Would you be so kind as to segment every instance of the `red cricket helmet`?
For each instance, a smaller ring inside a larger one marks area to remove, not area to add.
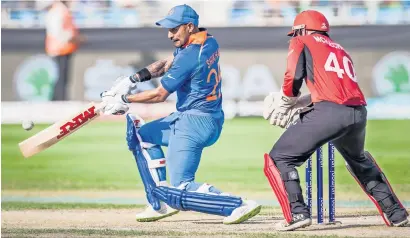
[[[295,19],[293,24],[292,29],[293,30],[288,33],[288,37],[294,35],[296,30],[304,29],[307,30],[319,31],[324,32],[328,32],[330,29],[328,21],[325,16],[321,13],[317,11],[313,10],[305,10],[307,11],[303,11],[297,15]]]

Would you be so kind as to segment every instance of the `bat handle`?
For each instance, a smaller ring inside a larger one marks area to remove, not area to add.
[[[108,103],[108,102],[103,101],[99,103],[96,107],[96,111],[101,112],[99,113],[103,113],[103,110]]]

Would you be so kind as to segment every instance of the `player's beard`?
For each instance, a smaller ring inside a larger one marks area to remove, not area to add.
[[[176,40],[174,41],[173,42],[174,46],[177,48],[181,47],[182,45],[180,40]]]

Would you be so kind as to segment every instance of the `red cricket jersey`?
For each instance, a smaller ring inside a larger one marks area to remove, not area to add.
[[[284,83],[282,87],[284,94],[291,97],[298,95],[304,79],[311,94],[312,102],[329,101],[339,104],[348,105],[366,105],[365,98],[358,85],[353,63],[351,58],[341,45],[332,41],[329,37],[321,34],[310,34],[312,35],[294,37],[290,41],[287,63],[287,69],[285,75]]]

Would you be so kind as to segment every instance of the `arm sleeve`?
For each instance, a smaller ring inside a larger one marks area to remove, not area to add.
[[[282,88],[284,94],[289,97],[294,97],[298,95],[304,79],[306,76],[306,62],[304,50],[305,45],[297,38],[293,38],[290,42],[287,60],[287,67]]]
[[[177,54],[173,62],[172,66],[161,79],[161,84],[170,94],[176,91],[180,87],[182,86],[184,82],[190,78],[190,76],[195,69],[198,64],[197,54],[199,53],[191,48],[183,50]]]

